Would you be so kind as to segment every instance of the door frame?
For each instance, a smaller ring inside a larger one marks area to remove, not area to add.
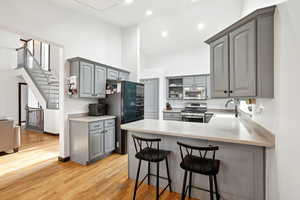
[[[158,96],[157,94],[158,102],[158,106],[157,111],[158,119],[160,119],[160,100],[159,102],[160,96],[160,78],[142,78],[141,80],[140,78],[140,83],[141,81],[144,85],[144,81],[149,80],[157,80],[158,84],[158,88],[157,92]],[[145,94],[145,90],[144,88],[144,92]]]
[[[21,105],[22,107],[21,103],[22,105],[22,85],[28,85],[28,84],[23,82],[19,82],[18,85],[18,115],[19,113],[18,118],[18,124],[20,127],[22,123],[26,122],[26,120],[24,121],[22,121],[22,113],[21,109],[22,111]]]

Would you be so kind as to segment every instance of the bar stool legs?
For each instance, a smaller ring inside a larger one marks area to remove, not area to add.
[[[139,160],[138,168],[137,172],[135,185],[134,192],[133,200],[137,199],[136,198],[136,195],[138,184],[139,177],[141,165],[142,160]]]
[[[151,162],[149,160],[148,165],[148,173],[149,175],[151,171]],[[148,177],[148,185],[150,185],[150,175]]]
[[[170,192],[172,192],[171,183],[170,175],[169,171],[168,158],[166,158],[166,167],[168,180],[169,188]]]
[[[209,180],[210,194],[210,200],[214,200],[213,187],[213,177],[211,176],[209,176]]]
[[[189,191],[189,198],[191,198],[191,191],[192,183],[191,185],[192,181],[192,172],[189,172],[189,189],[188,187]]]
[[[182,190],[181,195],[181,200],[185,200],[187,189],[188,191],[188,197],[191,198],[192,180],[192,172],[185,171],[184,174]],[[214,194],[216,195],[216,199],[219,200],[220,200],[220,195],[218,190],[217,177],[215,176],[209,176],[209,185],[210,189],[209,190],[210,196],[210,200],[214,200]],[[187,187],[187,183],[186,185],[187,180],[188,172],[189,174],[189,183]],[[214,193],[214,189],[215,187],[215,191]]]
[[[156,181],[156,200],[159,200],[159,162],[157,162],[157,166]]]
[[[217,178],[218,177],[214,176],[215,189],[216,195],[216,199],[219,200],[220,200],[220,195],[218,189]]]
[[[185,195],[186,185],[187,175],[187,171],[185,171],[184,174],[183,184],[181,196],[181,200],[185,200]]]

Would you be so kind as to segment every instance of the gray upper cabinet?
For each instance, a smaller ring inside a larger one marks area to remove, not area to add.
[[[101,66],[96,65],[95,68],[95,95],[100,98],[105,98],[106,94],[106,68]]]
[[[195,86],[199,86],[204,87],[206,86],[206,81],[208,76],[195,76],[194,78],[194,82]]]
[[[183,85],[186,86],[192,86],[194,83],[194,77],[192,76],[188,76],[190,77],[183,77]]]
[[[80,88],[79,93],[80,91],[80,97],[92,97],[94,93],[94,65],[89,63],[81,62],[79,67],[80,69]]]
[[[272,6],[265,8],[259,9],[245,17],[206,41],[210,45],[211,53],[211,96],[216,98],[237,97],[249,97],[274,98],[274,14],[276,6]]]
[[[217,40],[210,44],[211,62],[211,97],[228,97],[229,95],[228,90],[229,92],[229,70],[228,66],[229,61],[228,42],[228,36],[226,35],[221,38]]]
[[[129,80],[129,72],[120,69],[120,70],[103,64],[91,61],[80,57],[75,58],[68,59],[70,66],[70,76],[76,76],[78,81],[77,86],[78,94],[73,95],[76,97],[93,98],[106,98],[106,80]]]
[[[107,79],[112,80],[118,80],[119,78],[119,72],[116,70],[109,68],[108,67],[107,74]]]
[[[119,80],[126,81],[130,80],[129,79],[129,73],[128,72],[124,72],[120,71],[119,74]]]
[[[253,20],[230,33],[230,92],[230,96],[235,97],[239,97],[256,96],[256,30],[255,21]]]

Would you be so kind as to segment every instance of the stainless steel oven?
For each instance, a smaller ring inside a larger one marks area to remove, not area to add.
[[[206,90],[206,88],[204,87],[184,87],[183,92],[183,98],[186,100],[203,100],[207,99]]]

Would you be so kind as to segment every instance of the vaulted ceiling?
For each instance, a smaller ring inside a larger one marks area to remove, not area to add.
[[[139,24],[141,32],[141,44],[142,52],[147,55],[154,55],[166,53],[173,51],[177,51],[181,49],[192,48],[203,45],[203,41],[213,34],[237,20],[241,16],[244,0],[133,0],[131,4],[125,3],[128,0],[49,0],[60,6],[93,16],[112,24],[122,27],[126,27]],[[168,37],[162,38],[162,31],[168,31]],[[153,14],[148,16],[144,13],[148,10],[151,10]],[[198,24],[202,24],[202,29],[198,30]]]

